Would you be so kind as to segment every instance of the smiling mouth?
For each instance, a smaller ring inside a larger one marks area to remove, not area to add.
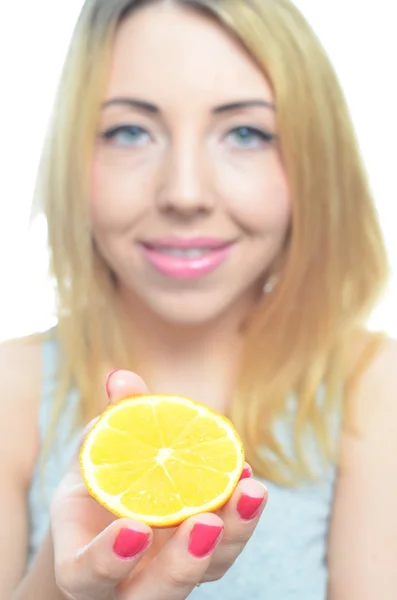
[[[146,244],[141,244],[142,254],[153,269],[164,276],[176,279],[196,279],[204,276],[210,273],[222,265],[228,258],[234,244],[232,243],[213,244],[212,247],[206,246],[177,247],[159,244]]]
[[[200,258],[209,254],[217,250],[213,248],[186,248],[164,247],[155,247],[147,246],[148,249],[163,255],[189,260],[190,259],[195,259]]]

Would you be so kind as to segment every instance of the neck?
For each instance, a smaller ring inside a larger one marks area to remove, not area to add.
[[[159,393],[170,393],[186,395],[208,404],[217,410],[225,412],[235,386],[239,360],[244,340],[243,325],[255,301],[254,297],[241,299],[223,315],[205,323],[189,325],[169,323],[154,314],[136,298],[121,294],[120,298],[122,303],[126,330],[131,341],[131,356],[134,369],[145,379],[151,391]]]

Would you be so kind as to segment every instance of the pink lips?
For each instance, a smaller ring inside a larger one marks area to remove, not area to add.
[[[141,244],[141,248],[145,257],[152,266],[158,271],[166,276],[178,279],[189,279],[198,278],[211,272],[223,263],[227,258],[230,253],[233,243],[222,240],[211,238],[184,238],[169,237],[149,241]],[[177,255],[178,251],[182,252],[185,251],[185,255]],[[171,254],[173,250],[176,254]]]

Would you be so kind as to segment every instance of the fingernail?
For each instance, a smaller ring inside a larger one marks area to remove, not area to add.
[[[115,373],[121,369],[115,369],[110,372],[109,373],[106,378],[105,388],[106,388],[107,395],[110,397],[110,393],[109,386],[110,380],[114,373]]]
[[[210,555],[215,548],[223,530],[223,526],[214,526],[200,523],[196,523],[192,529],[190,536],[188,551],[194,556],[198,558],[202,558]]]
[[[264,497],[253,497],[243,494],[240,498],[237,505],[237,511],[241,519],[245,521],[248,521],[256,517],[260,510],[264,502]]]
[[[251,467],[247,466],[243,469],[243,470],[241,474],[240,479],[241,480],[252,477],[253,475],[253,473]]]
[[[149,534],[131,529],[127,528],[122,528],[119,532],[114,543],[113,550],[118,557],[124,559],[131,559],[143,551],[149,545]]]

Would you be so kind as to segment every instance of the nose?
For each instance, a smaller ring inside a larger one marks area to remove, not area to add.
[[[178,143],[174,143],[168,152],[167,158],[164,163],[164,169],[161,184],[157,196],[157,206],[163,212],[186,219],[211,213],[214,208],[214,195],[210,183],[210,171],[205,152],[198,143],[192,140],[182,140]]]

